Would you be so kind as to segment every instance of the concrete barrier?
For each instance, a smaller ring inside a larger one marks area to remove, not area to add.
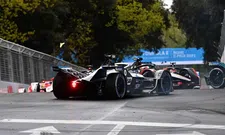
[[[0,81],[0,93],[19,93],[19,90],[24,89],[27,91],[29,86],[30,85],[25,84],[17,83],[12,82]]]

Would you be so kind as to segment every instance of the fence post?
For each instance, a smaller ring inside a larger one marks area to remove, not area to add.
[[[35,81],[35,77],[34,68],[33,60],[31,56],[29,56],[30,69],[30,73],[31,81],[30,83]]]
[[[12,54],[11,50],[7,49],[8,63],[9,70],[8,68],[9,76],[9,81],[14,82],[14,78],[13,65]]]
[[[44,69],[43,62],[40,58],[39,60],[39,74],[40,78],[38,79],[46,79],[48,78],[44,78],[43,71],[44,70],[43,67]]]
[[[20,79],[21,83],[25,83],[24,74],[24,65],[23,56],[21,55],[23,55],[20,51],[19,53],[19,61],[20,65],[19,63],[20,73]]]

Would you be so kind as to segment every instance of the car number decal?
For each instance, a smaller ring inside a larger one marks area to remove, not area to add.
[[[132,79],[132,77],[127,77],[127,85],[131,85]]]
[[[138,89],[140,86],[140,84],[136,84],[135,87],[135,89]]]

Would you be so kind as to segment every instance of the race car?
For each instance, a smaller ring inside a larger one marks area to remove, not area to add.
[[[171,75],[173,79],[173,85],[175,89],[200,89],[201,84],[200,81],[200,77],[194,68],[183,68],[175,67],[175,63],[171,63],[171,66],[169,67],[164,68],[164,70],[170,71]]]
[[[115,64],[110,60],[116,57],[113,55],[105,55],[106,61],[98,69],[91,73],[87,74],[83,72],[79,72],[70,68],[65,68],[53,67],[54,71],[58,72],[55,77],[53,83],[53,92],[56,98],[61,99],[66,99],[66,98],[79,96],[96,97],[102,96],[111,99],[121,99],[127,96],[127,95],[131,95],[142,94],[144,90],[149,90],[149,93],[156,91],[157,94],[168,94],[173,91],[172,82],[172,77],[168,71],[160,70],[156,71],[154,77],[149,77],[141,75],[136,71],[140,68],[133,64],[127,67],[121,66]],[[151,85],[154,84],[154,86]]]
[[[206,75],[204,76],[206,83],[206,84],[211,86],[215,89],[221,89],[225,87],[225,64],[220,62],[209,62],[209,65],[211,68],[210,72]]]
[[[140,58],[134,58],[134,59],[136,62],[132,64],[133,63],[116,63],[116,65],[125,66],[123,67],[128,68],[132,66],[130,65],[134,65],[138,67],[137,72],[145,77],[155,78],[154,77],[156,76],[156,72],[159,70],[156,69],[156,65],[151,62],[148,62],[142,63],[142,60],[144,59]],[[153,83],[151,85],[152,87],[150,88],[152,88],[156,85]],[[171,77],[173,76],[170,73]],[[169,72],[166,70],[165,70],[165,71]],[[161,70],[162,71],[165,69]],[[173,92],[173,87],[172,90]]]
[[[51,80],[43,80],[43,81],[39,83],[39,89],[36,91],[38,92],[42,91],[47,92],[52,92],[53,88],[52,83],[54,78],[51,78]]]

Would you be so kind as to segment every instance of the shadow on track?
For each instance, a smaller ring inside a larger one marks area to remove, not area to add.
[[[174,96],[174,94],[170,93],[172,94],[166,95],[161,95],[153,94],[149,94],[145,93],[147,94],[135,95],[131,96],[129,95],[122,99],[107,99],[107,98],[103,96],[99,97],[95,97],[89,98],[85,96],[75,97],[71,97],[67,99],[56,99],[56,98],[52,100],[67,101],[116,101],[131,100],[143,98],[158,97],[163,97]]]

